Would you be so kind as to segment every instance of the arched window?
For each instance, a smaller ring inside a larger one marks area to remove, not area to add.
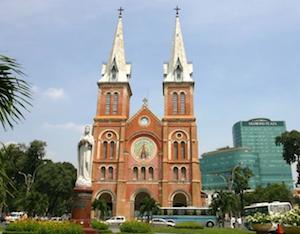
[[[172,98],[172,104],[173,110],[173,114],[177,114],[178,112],[178,94],[177,93],[173,93]]]
[[[115,150],[115,143],[112,141],[110,144],[110,159],[113,159],[114,158]]]
[[[173,147],[173,151],[175,161],[176,160],[178,160],[178,142],[174,142]]]
[[[152,180],[154,179],[154,172],[153,167],[150,167],[149,170],[149,179]]]
[[[101,172],[100,179],[103,180],[105,179],[106,175],[106,168],[105,167],[101,167]]]
[[[133,169],[133,176],[134,180],[138,180],[138,169],[139,168],[135,167]]]
[[[108,93],[107,92],[106,97],[105,112],[105,114],[110,114],[110,109],[111,95],[112,94]]]
[[[113,178],[113,167],[109,167],[108,170],[108,177],[111,181]]]
[[[145,167],[142,167],[141,170],[141,178],[142,180],[146,180],[146,171]]]
[[[180,112],[181,114],[185,114],[185,94],[186,93],[182,92],[180,94]]]
[[[107,147],[108,143],[105,141],[103,144],[103,159],[107,159],[107,153],[108,151]]]
[[[178,169],[179,168],[175,167],[173,169],[173,178],[174,180],[178,180],[179,176],[178,173]]]
[[[118,107],[119,97],[118,93],[114,93],[113,102],[113,111],[112,109],[113,114],[117,114],[118,110]]]
[[[181,169],[181,178],[182,180],[186,180],[187,176],[186,175],[186,169],[187,168],[183,167]]]
[[[180,146],[181,150],[181,159],[185,159],[186,157],[186,149],[185,142],[181,142]]]

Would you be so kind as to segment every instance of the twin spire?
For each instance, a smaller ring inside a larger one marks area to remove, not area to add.
[[[192,77],[193,67],[191,63],[188,63],[185,51],[183,38],[181,30],[178,11],[181,10],[177,7],[175,7],[176,12],[175,29],[172,48],[171,55],[169,62],[163,65],[164,78],[164,82],[193,82]],[[126,63],[125,57],[124,42],[123,34],[122,13],[123,9],[121,7],[119,10],[119,15],[117,27],[113,43],[111,52],[107,64],[103,64],[102,69],[102,76],[99,82],[126,82],[128,83],[131,76],[131,64]]]
[[[129,81],[131,74],[131,64],[127,63],[126,64],[124,45],[123,29],[122,18],[122,13],[123,9],[121,7],[119,10],[119,15],[117,27],[115,34],[111,52],[107,64],[103,64],[102,67],[102,76],[99,82],[129,82]]]

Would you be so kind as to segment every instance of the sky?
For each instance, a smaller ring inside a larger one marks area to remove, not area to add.
[[[47,158],[57,161],[68,161],[77,165],[77,143],[81,136],[84,124],[92,124],[96,112],[97,82],[100,78],[101,65],[108,60],[116,27],[118,14],[117,10],[121,5],[124,9],[123,20],[126,60],[132,64],[132,77],[130,83],[133,94],[131,98],[131,116],[142,106],[142,100],[145,96],[149,101],[149,108],[159,117],[163,117],[163,100],[162,87],[163,75],[162,66],[170,57],[175,21],[175,5],[181,7],[180,18],[188,61],[192,61],[194,68],[193,77],[195,81],[195,113],[197,120],[200,154],[226,146],[232,146],[232,127],[235,122],[259,117],[286,121],[287,130],[300,129],[300,0],[199,0],[195,1],[187,0],[125,0],[106,1],[102,0],[0,0],[1,15],[0,20],[0,53],[15,58],[22,66],[27,76],[24,78],[32,84],[34,102],[29,113],[25,113],[26,118],[12,130],[0,130],[0,141],[5,142],[28,143],[36,139],[47,142]]]

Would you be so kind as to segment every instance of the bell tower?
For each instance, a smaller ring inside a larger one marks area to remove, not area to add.
[[[111,51],[107,63],[102,65],[101,77],[98,82],[98,95],[96,115],[94,118],[93,135],[95,140],[93,158],[92,184],[94,193],[93,198],[106,198],[108,207],[114,214],[124,214],[124,209],[117,205],[117,201],[124,201],[125,191],[125,164],[124,160],[125,144],[125,128],[126,122],[129,118],[130,98],[132,94],[129,82],[131,75],[131,64],[126,62],[125,55],[123,31],[122,14],[123,9],[120,7],[117,26],[114,37]]]
[[[164,106],[163,129],[163,165],[162,198],[162,206],[201,206],[201,181],[199,168],[198,147],[196,120],[194,114],[194,80],[192,79],[193,69],[193,65],[187,61],[182,32],[180,27],[179,12],[180,8],[176,7],[175,29],[173,39],[173,43],[169,62],[163,65],[163,71],[164,77],[163,84]],[[181,192],[185,195],[186,205],[179,201],[175,201],[176,194]],[[174,194],[169,197],[168,193]]]
[[[96,118],[107,119],[107,118],[118,119],[128,119],[129,115],[130,96],[132,95],[129,82],[131,75],[131,64],[126,63],[125,57],[124,42],[123,34],[122,13],[123,9],[121,8],[118,10],[120,11],[119,15],[118,22],[110,55],[107,63],[102,65],[101,79],[98,82],[99,91],[98,94],[98,98],[97,111]]]

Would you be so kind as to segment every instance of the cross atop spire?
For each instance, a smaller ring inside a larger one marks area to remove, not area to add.
[[[129,81],[131,74],[131,64],[126,63],[125,54],[124,41],[123,34],[122,11],[125,11],[124,10],[121,6],[118,10],[119,14],[117,26],[115,33],[112,47],[109,58],[107,64],[103,64],[102,69],[102,76],[99,81],[100,82],[129,82]]]
[[[176,11],[176,17],[179,17],[179,10],[181,10],[178,6],[177,4],[176,8],[173,9]]]
[[[124,10],[121,6],[118,10],[119,12],[119,18],[122,18],[122,11],[124,11]]]
[[[148,107],[148,99],[146,97],[141,101],[143,101],[143,105],[144,107]]]
[[[187,61],[184,44],[183,37],[180,25],[179,12],[180,8],[178,6],[173,10],[176,10],[175,29],[173,38],[173,42],[170,60],[169,61],[168,63],[164,64],[164,78],[165,76],[164,82],[193,82],[192,76],[193,68],[192,64]]]

